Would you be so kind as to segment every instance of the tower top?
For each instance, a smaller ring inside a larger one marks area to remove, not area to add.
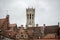
[[[35,26],[35,8],[27,8],[26,11],[26,15],[27,21],[26,25],[30,27],[31,25],[31,27],[34,26]]]
[[[35,11],[35,8],[26,8],[26,11]]]
[[[30,7],[26,8],[27,9],[36,9],[32,7],[33,8],[28,8]]]

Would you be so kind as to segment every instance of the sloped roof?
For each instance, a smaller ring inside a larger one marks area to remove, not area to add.
[[[54,34],[48,34],[43,38],[55,38],[57,36]]]
[[[4,35],[3,33],[4,36],[14,38],[16,34],[16,32],[15,31],[8,30],[4,31]]]
[[[16,24],[9,24],[9,27],[16,27]]]
[[[44,34],[53,33],[57,33],[58,27],[59,29],[58,25],[53,25],[49,26],[45,26],[44,32],[46,33]]]

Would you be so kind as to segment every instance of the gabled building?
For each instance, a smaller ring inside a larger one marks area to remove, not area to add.
[[[26,9],[26,10],[26,21],[27,19],[26,24],[26,28],[22,27],[24,26],[22,25],[18,27],[17,28],[17,24],[16,23],[12,24],[9,23],[9,15],[6,16],[6,18],[0,19],[0,40],[31,40],[38,39],[36,40],[45,39],[43,38],[47,39],[45,38],[50,39],[50,38],[53,39],[58,38],[56,39],[60,38],[60,31],[59,22],[58,25],[54,25],[46,26],[44,23],[43,26],[39,26],[37,23],[35,27],[35,21],[34,23],[35,19],[35,9],[34,8],[30,8]]]
[[[9,30],[17,31],[17,24],[9,24]]]
[[[4,18],[0,19],[0,30],[7,30],[9,26],[9,15],[7,15],[6,18]]]

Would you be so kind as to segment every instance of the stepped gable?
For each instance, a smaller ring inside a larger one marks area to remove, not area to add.
[[[3,30],[7,30],[9,26],[9,15],[7,15],[6,18],[4,18],[0,19],[0,29]]]
[[[7,25],[6,18],[2,18],[4,19],[0,19],[0,29],[3,30],[7,29]]]
[[[2,26],[5,20],[5,17],[4,19],[0,19],[0,28]]]

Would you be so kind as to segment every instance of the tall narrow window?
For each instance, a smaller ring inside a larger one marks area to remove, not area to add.
[[[32,15],[32,20],[34,17],[34,15]]]
[[[30,20],[31,18],[31,13],[30,15]]]

